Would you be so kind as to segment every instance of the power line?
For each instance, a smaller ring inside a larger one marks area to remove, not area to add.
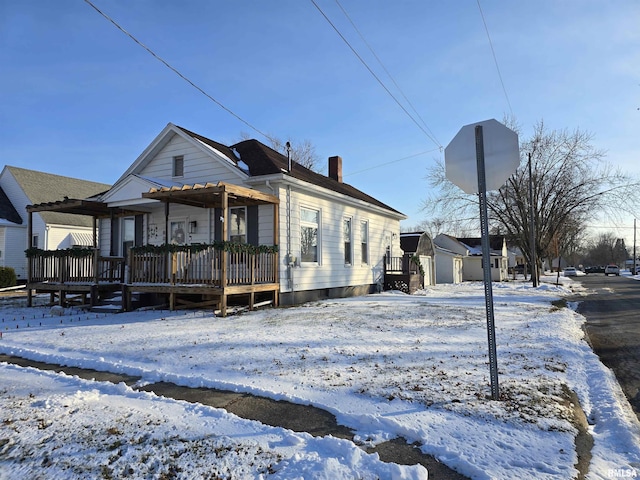
[[[364,172],[384,166],[402,161],[433,152],[440,151],[440,147],[436,149],[434,149],[421,152],[400,158],[398,159],[383,163],[360,170],[343,175],[344,177],[357,174]]]
[[[442,148],[435,136],[424,120],[418,112],[412,103],[405,94],[399,85],[368,42],[353,21],[341,4],[338,0],[334,0],[344,14],[369,50],[396,87],[406,102],[408,103],[412,110],[420,120],[425,127],[429,132],[440,148]]]
[[[83,0],[97,12],[137,44],[194,88],[221,108],[259,134],[271,141],[272,137],[263,132],[214,98],[178,70],[157,54],[150,48],[137,39],[134,35],[130,33],[108,15],[102,11],[94,4],[89,0]],[[404,160],[435,151],[440,151],[442,147],[435,138],[430,136],[425,132],[429,138],[440,148],[415,154],[368,168],[351,174],[359,173],[386,165]],[[409,113],[398,102],[378,79],[381,84],[407,114]],[[415,122],[415,119],[409,115],[411,119]],[[355,50],[354,53],[358,56]],[[329,19],[325,16],[330,23]]]
[[[442,148],[438,141],[421,126],[416,120],[398,100],[380,79],[343,35],[314,0],[310,0],[311,2],[349,48],[352,52],[360,61],[374,78],[382,87],[387,93],[414,123],[430,140],[440,148]]]
[[[495,52],[492,41],[490,36],[489,31],[483,12],[480,2],[480,0],[477,0],[477,3],[484,26],[485,30],[493,57],[495,65],[502,88],[505,97],[512,117],[514,117],[513,111],[511,105],[505,86],[501,73]]]
[[[161,57],[126,30],[89,0],[84,0],[84,1],[118,29],[146,51],[198,91],[217,105],[250,128],[271,141],[272,138],[244,119],[230,109],[214,98],[209,94]]]

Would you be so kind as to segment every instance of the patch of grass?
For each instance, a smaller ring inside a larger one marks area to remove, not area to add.
[[[552,306],[551,310],[552,312],[565,308],[567,308],[567,303],[566,299],[562,299],[551,302]]]

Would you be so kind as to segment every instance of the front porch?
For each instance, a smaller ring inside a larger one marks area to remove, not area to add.
[[[251,309],[264,302],[277,306],[279,301],[278,209],[279,203],[277,197],[247,188],[221,183],[156,189],[142,194],[143,198],[157,201],[165,205],[165,244],[130,247],[126,257],[102,256],[96,244],[96,230],[97,218],[112,218],[116,215],[131,215],[132,210],[114,209],[103,203],[91,201],[66,199],[60,202],[29,206],[29,227],[33,212],[50,211],[90,215],[94,216],[94,246],[53,251],[45,251],[33,248],[28,249],[28,303],[30,307],[33,292],[50,292],[52,302],[69,306],[71,296],[80,297],[79,303],[89,307],[97,305],[106,293],[119,292],[122,296],[122,310],[131,310],[133,306],[132,296],[138,294],[153,298],[154,305],[166,306],[172,310],[183,308],[213,308],[226,315],[230,300],[242,301]],[[221,238],[228,238],[227,223],[229,207],[237,206],[269,204],[273,206],[273,245],[255,245],[225,241],[216,241],[211,244],[169,244],[169,203],[177,203],[199,208],[218,209],[221,213]]]
[[[132,293],[151,293],[160,298],[167,298],[165,304],[172,310],[183,308],[202,308],[213,307],[225,315],[230,297],[246,296],[249,309],[255,308],[257,294],[271,295],[269,302],[277,307],[279,288],[277,265],[278,256],[276,247],[255,247],[224,242],[216,245],[166,246],[131,248],[127,263],[123,257],[101,257],[97,249],[77,248],[54,251],[32,249],[27,253],[30,275],[28,285],[28,306],[32,305],[33,293],[46,292],[51,295],[51,303],[67,306],[75,304],[91,307],[99,305],[101,299],[111,293],[122,292],[122,311],[132,310]]]
[[[130,250],[128,262],[128,279],[122,286],[124,310],[131,310],[131,293],[150,293],[164,295],[168,298],[169,309],[215,307],[225,316],[230,298],[246,297],[249,309],[253,309],[256,304],[256,295],[263,294],[271,297],[269,302],[277,307],[279,295],[278,254],[277,247],[257,246],[227,242],[220,242],[212,245],[197,245],[181,246],[171,245],[135,247]]]
[[[383,290],[399,290],[411,294],[424,287],[424,272],[420,263],[414,255],[409,254],[405,254],[401,257],[384,256],[384,273]]]

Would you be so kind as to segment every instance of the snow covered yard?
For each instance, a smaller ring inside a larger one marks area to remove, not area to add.
[[[493,285],[501,401],[491,401],[483,284],[439,285],[410,296],[394,292],[370,296],[319,302],[292,308],[270,309],[219,319],[206,312],[138,312],[108,315],[66,310],[62,316],[53,316],[48,308],[5,308],[0,311],[0,352],[37,360],[142,376],[142,383],[165,381],[188,386],[203,386],[251,393],[324,408],[357,433],[356,442],[365,447],[400,435],[461,473],[473,478],[575,478],[577,424],[569,393],[576,393],[589,421],[594,443],[589,478],[613,478],[619,474],[640,475],[640,427],[611,372],[601,364],[582,336],[582,317],[559,303],[551,304],[581,284],[561,277],[565,287],[546,284],[535,290],[519,281]],[[0,364],[0,478],[69,478],[383,478],[427,478],[424,467],[386,464],[347,441],[328,437],[321,439],[244,420],[220,410],[167,399],[129,388]]]

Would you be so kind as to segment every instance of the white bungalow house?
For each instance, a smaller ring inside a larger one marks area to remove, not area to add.
[[[61,199],[65,196],[85,198],[107,191],[110,185],[57,175],[11,166],[5,166],[0,174],[0,266],[13,268],[19,281],[24,282],[27,278],[27,262],[25,251],[29,245],[26,206],[36,203],[50,202]],[[31,245],[46,250],[53,250],[72,247],[78,245],[90,246],[93,242],[94,227],[90,217],[53,212],[42,212],[32,216]]]
[[[440,234],[433,239],[437,247],[462,256],[463,264],[463,281],[482,281],[484,278],[482,264],[482,250],[480,238],[457,238],[444,234]],[[505,237],[500,236],[490,236],[491,275],[492,281],[508,281],[508,254]]]
[[[125,296],[132,292],[168,295],[170,307],[216,305],[225,313],[228,298],[250,296],[250,307],[258,295],[272,295],[273,303],[290,304],[321,298],[369,293],[378,290],[384,270],[383,258],[400,255],[399,232],[403,214],[342,181],[342,158],[330,157],[327,176],[309,170],[256,140],[247,140],[227,146],[173,124],[169,123],[106,193],[90,202],[68,199],[54,206],[34,205],[30,210],[82,211],[99,219],[99,262],[111,258],[126,258],[127,268],[123,281]],[[34,289],[44,285],[34,281]]]

